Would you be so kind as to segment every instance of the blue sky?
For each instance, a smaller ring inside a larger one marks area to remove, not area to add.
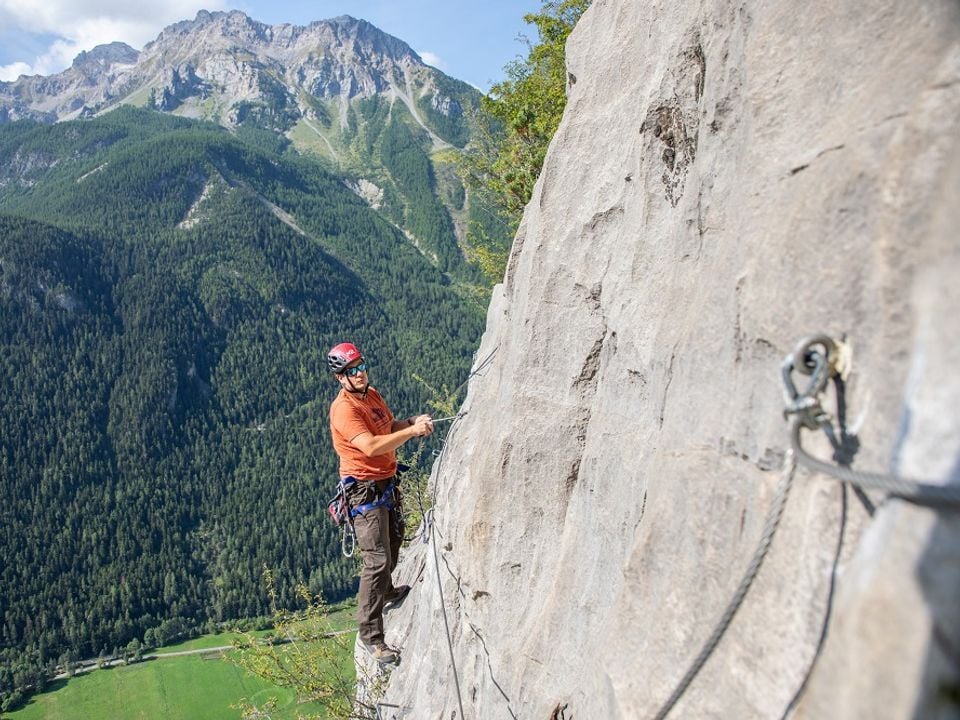
[[[157,36],[164,27],[180,20],[195,18],[197,10],[241,10],[253,18],[269,24],[291,23],[299,25],[344,14],[364,19],[408,43],[424,60],[451,75],[485,90],[503,77],[503,65],[526,52],[526,46],[517,37],[522,34],[533,38],[535,29],[523,22],[522,15],[541,9],[542,0],[475,0],[466,3],[453,0],[244,0],[63,0],[0,0],[0,80],[14,80],[21,74],[51,74],[66,69],[79,52],[118,39],[138,49]]]

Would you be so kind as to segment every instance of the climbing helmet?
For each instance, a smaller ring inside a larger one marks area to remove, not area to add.
[[[362,360],[363,357],[360,351],[353,343],[343,342],[332,347],[327,356],[328,368],[332,374],[341,374],[348,365],[356,360]]]

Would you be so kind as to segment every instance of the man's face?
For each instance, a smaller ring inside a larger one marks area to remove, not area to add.
[[[340,383],[347,391],[361,392],[367,389],[368,383],[368,378],[366,362],[362,357],[352,363],[345,369],[343,373],[337,376]]]

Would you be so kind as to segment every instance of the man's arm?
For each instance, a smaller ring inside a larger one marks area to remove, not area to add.
[[[397,420],[393,420],[391,426],[391,432],[396,432],[400,430],[414,425],[421,418],[430,420],[431,419],[429,415],[421,415],[417,416],[413,416],[403,419]]]
[[[414,418],[411,417],[400,420],[393,420],[391,426],[391,433],[396,432],[400,430],[411,426],[414,422]]]
[[[427,415],[420,415],[415,418],[399,421],[394,421],[391,426],[393,432],[383,435],[375,435],[369,432],[364,432],[349,441],[368,457],[372,457],[393,451],[407,441],[415,437],[425,437],[431,434],[433,430],[432,419]]]

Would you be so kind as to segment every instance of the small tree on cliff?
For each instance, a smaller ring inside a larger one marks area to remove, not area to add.
[[[338,720],[375,718],[375,709],[358,705],[354,682],[352,636],[338,632],[331,622],[328,608],[320,597],[311,595],[306,586],[300,585],[296,591],[306,608],[299,610],[287,610],[276,607],[277,596],[273,572],[265,568],[264,579],[273,612],[273,638],[262,643],[252,632],[245,633],[234,644],[235,651],[226,657],[236,665],[278,686],[295,690],[299,702],[313,702],[322,707],[324,713],[315,715],[297,714],[305,720],[319,720],[327,718]],[[236,706],[244,720],[269,720],[276,709],[275,697],[258,704],[244,698]]]
[[[471,198],[486,212],[474,213],[474,218],[493,214],[508,226],[510,238],[514,234],[540,172],[548,145],[559,124],[566,102],[565,44],[567,37],[592,0],[545,0],[540,12],[524,15],[524,21],[536,27],[539,39],[535,44],[527,41],[529,50],[526,58],[519,58],[505,66],[506,79],[492,87],[476,116],[477,131],[474,142],[462,156],[459,164],[460,172],[471,191]],[[491,281],[496,282],[502,275],[509,247],[500,245],[484,231],[482,223],[475,220],[470,223],[469,236],[473,258]]]

